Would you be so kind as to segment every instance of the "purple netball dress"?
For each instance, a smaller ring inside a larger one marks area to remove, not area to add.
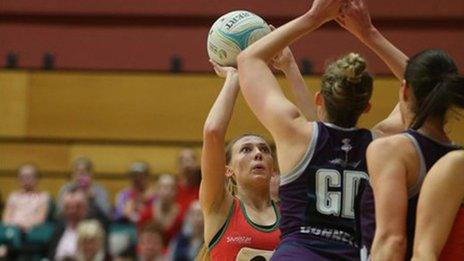
[[[373,137],[372,133],[368,130],[355,128],[342,128],[328,123],[317,122],[313,123],[313,136],[305,156],[292,172],[282,177],[280,189],[281,209],[281,226],[282,240],[271,260],[359,260],[359,250],[356,238],[354,208],[359,185],[362,179],[367,179],[366,150]]]
[[[453,150],[459,149],[459,147],[452,144],[444,144],[434,140],[414,130],[408,129],[403,135],[409,138],[418,153],[420,161],[420,170],[418,179],[415,185],[408,190],[407,232],[407,252],[406,257],[408,261],[412,257],[412,253],[416,215],[416,209],[420,188],[427,173],[436,161],[449,152]],[[360,197],[359,218],[357,218],[361,232],[361,260],[368,260],[370,255],[370,251],[374,237],[375,231],[375,209],[373,192],[372,187],[367,183],[362,190],[362,193]]]

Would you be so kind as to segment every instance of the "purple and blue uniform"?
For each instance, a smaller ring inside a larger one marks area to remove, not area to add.
[[[366,150],[373,137],[372,133],[368,130],[355,128],[342,128],[328,123],[317,122],[313,123],[313,135],[308,149],[303,158],[291,173],[282,177],[280,189],[281,209],[281,242],[271,260],[359,260],[359,250],[355,233],[355,216],[354,207],[360,181],[367,178]]]
[[[419,176],[416,183],[408,191],[407,229],[407,250],[406,257],[408,261],[412,256],[416,214],[416,207],[418,202],[419,192],[425,177],[427,173],[436,161],[449,152],[453,150],[459,149],[459,147],[452,144],[444,144],[434,140],[414,130],[408,129],[403,135],[409,138],[418,153],[420,161],[420,169]],[[375,207],[372,187],[366,183],[360,196],[360,200],[358,224],[361,231],[361,260],[368,260],[375,233]]]

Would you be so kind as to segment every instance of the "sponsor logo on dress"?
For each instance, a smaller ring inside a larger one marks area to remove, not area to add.
[[[252,240],[253,239],[249,236],[227,236],[226,238],[226,242],[232,244],[251,244]]]

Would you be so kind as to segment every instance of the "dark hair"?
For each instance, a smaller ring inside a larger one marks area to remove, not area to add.
[[[421,52],[415,55],[408,61],[405,72],[404,77],[406,81],[412,90],[414,101],[412,110],[416,114],[410,127],[414,129],[418,129],[426,122],[428,118],[439,118],[444,122],[445,115],[449,108],[453,106],[464,108],[464,78],[458,74],[458,69],[452,58],[448,54],[442,50],[436,49],[429,49]]]
[[[139,233],[140,235],[144,233],[157,234],[162,238],[163,232],[161,225],[155,222],[150,222],[152,223],[147,224],[140,229]]]
[[[327,111],[328,121],[342,127],[351,127],[355,126],[360,116],[366,108],[372,95],[373,84],[373,80],[369,73],[365,71],[367,66],[365,61],[359,54],[353,53],[349,53],[336,61],[328,65],[322,78],[321,83],[321,93],[324,98],[326,113]]]

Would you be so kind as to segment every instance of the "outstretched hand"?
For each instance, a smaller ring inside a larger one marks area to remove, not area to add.
[[[343,6],[348,4],[349,0],[314,0],[314,1],[311,8],[309,12],[310,12],[314,15],[319,19],[321,23],[324,23],[333,19],[334,19],[339,16]]]
[[[229,66],[222,66],[211,60],[208,61],[213,65],[213,68],[215,72],[219,77],[224,78],[225,78],[230,75],[237,74],[237,69],[233,67]]]
[[[335,19],[340,25],[353,34],[357,37],[360,38],[364,37],[373,27],[370,16],[365,0],[350,0],[342,9],[342,13]]]

